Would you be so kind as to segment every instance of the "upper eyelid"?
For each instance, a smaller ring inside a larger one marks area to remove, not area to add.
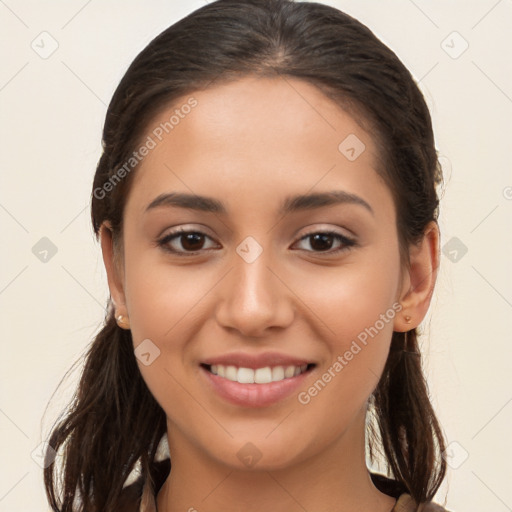
[[[339,238],[346,239],[348,243],[349,241],[351,246],[356,244],[357,242],[356,238],[352,235],[347,235],[338,231],[333,228],[326,228],[316,227],[318,228],[313,228],[297,238],[294,243],[300,242],[306,238],[315,234],[324,233],[341,237]],[[196,233],[210,238],[213,242],[218,243],[214,238],[207,233],[203,231],[203,228],[195,229],[191,227],[181,227],[176,228],[170,232],[158,238],[158,242],[160,243],[166,239],[169,238],[173,240],[179,239],[180,235],[185,235],[191,233]],[[194,251],[174,251],[177,252],[181,252],[184,254],[194,254]],[[207,251],[211,249],[200,249],[198,252]]]
[[[206,232],[203,227],[197,228],[191,227],[187,227],[179,226],[181,227],[173,228],[172,230],[165,234],[158,236],[159,240],[163,239],[169,236],[191,233],[198,233],[209,237],[214,239],[215,237]],[[348,239],[355,239],[356,237],[353,233],[347,234],[340,232],[335,228],[327,227],[324,228],[320,227],[312,228],[298,238],[300,240],[307,236],[314,234],[321,233],[333,233],[339,235]]]

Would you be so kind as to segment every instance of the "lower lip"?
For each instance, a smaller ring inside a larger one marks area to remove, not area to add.
[[[202,366],[200,366],[201,371],[206,378],[209,385],[216,393],[229,402],[238,406],[251,407],[263,407],[271,405],[292,395],[301,385],[312,370],[309,370],[296,376],[284,379],[280,381],[263,384],[244,384],[232,381],[214,374]]]

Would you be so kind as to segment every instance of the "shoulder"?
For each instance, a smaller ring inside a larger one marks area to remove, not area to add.
[[[428,502],[422,503],[418,506],[409,494],[403,493],[398,499],[396,504],[391,512],[451,512],[444,508],[440,505],[433,502]]]
[[[440,505],[433,502],[429,502],[427,503],[421,504],[419,508],[418,507],[418,512],[450,512],[445,508]]]

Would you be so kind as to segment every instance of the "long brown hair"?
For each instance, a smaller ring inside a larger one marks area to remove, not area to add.
[[[378,171],[391,190],[397,213],[397,226],[402,264],[408,265],[408,247],[421,240],[427,223],[438,218],[437,186],[442,180],[428,108],[414,79],[395,54],[359,21],[332,7],[316,3],[281,0],[218,0],[193,12],[161,33],[136,57],[119,84],[108,107],[103,134],[103,151],[95,174],[91,199],[92,222],[97,238],[102,222],[110,222],[115,243],[120,244],[124,206],[136,166],[129,172],[119,173],[145,136],[155,115],[178,99],[196,91],[248,75],[267,77],[295,77],[314,84],[370,130],[379,149],[380,165]],[[159,440],[166,431],[166,415],[146,386],[137,366],[130,332],[117,327],[110,299],[104,324],[85,354],[85,366],[72,403],[51,431],[48,442],[54,450],[63,450],[62,477],[58,482],[56,462],[43,470],[48,501],[54,511],[120,511],[123,483],[139,459],[146,490],[162,484],[154,458]],[[394,349],[404,346],[406,334],[394,331],[389,356],[381,378],[371,398],[371,409],[377,421],[379,441],[391,475],[405,487],[417,503],[431,500],[444,479],[446,467],[442,454],[445,446],[442,432],[431,403],[421,364],[416,329],[407,332],[408,353]],[[370,454],[373,458],[377,438],[370,436]]]

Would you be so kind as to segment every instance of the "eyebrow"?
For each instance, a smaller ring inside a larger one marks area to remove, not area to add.
[[[340,190],[336,190],[327,192],[290,196],[284,200],[279,210],[279,214],[286,214],[329,206],[339,204],[352,204],[362,206],[374,216],[373,208],[362,198],[354,194]],[[210,197],[184,193],[166,193],[158,196],[147,206],[145,212],[160,207],[176,207],[195,210],[204,212],[220,214],[227,214],[227,210],[222,202]]]

